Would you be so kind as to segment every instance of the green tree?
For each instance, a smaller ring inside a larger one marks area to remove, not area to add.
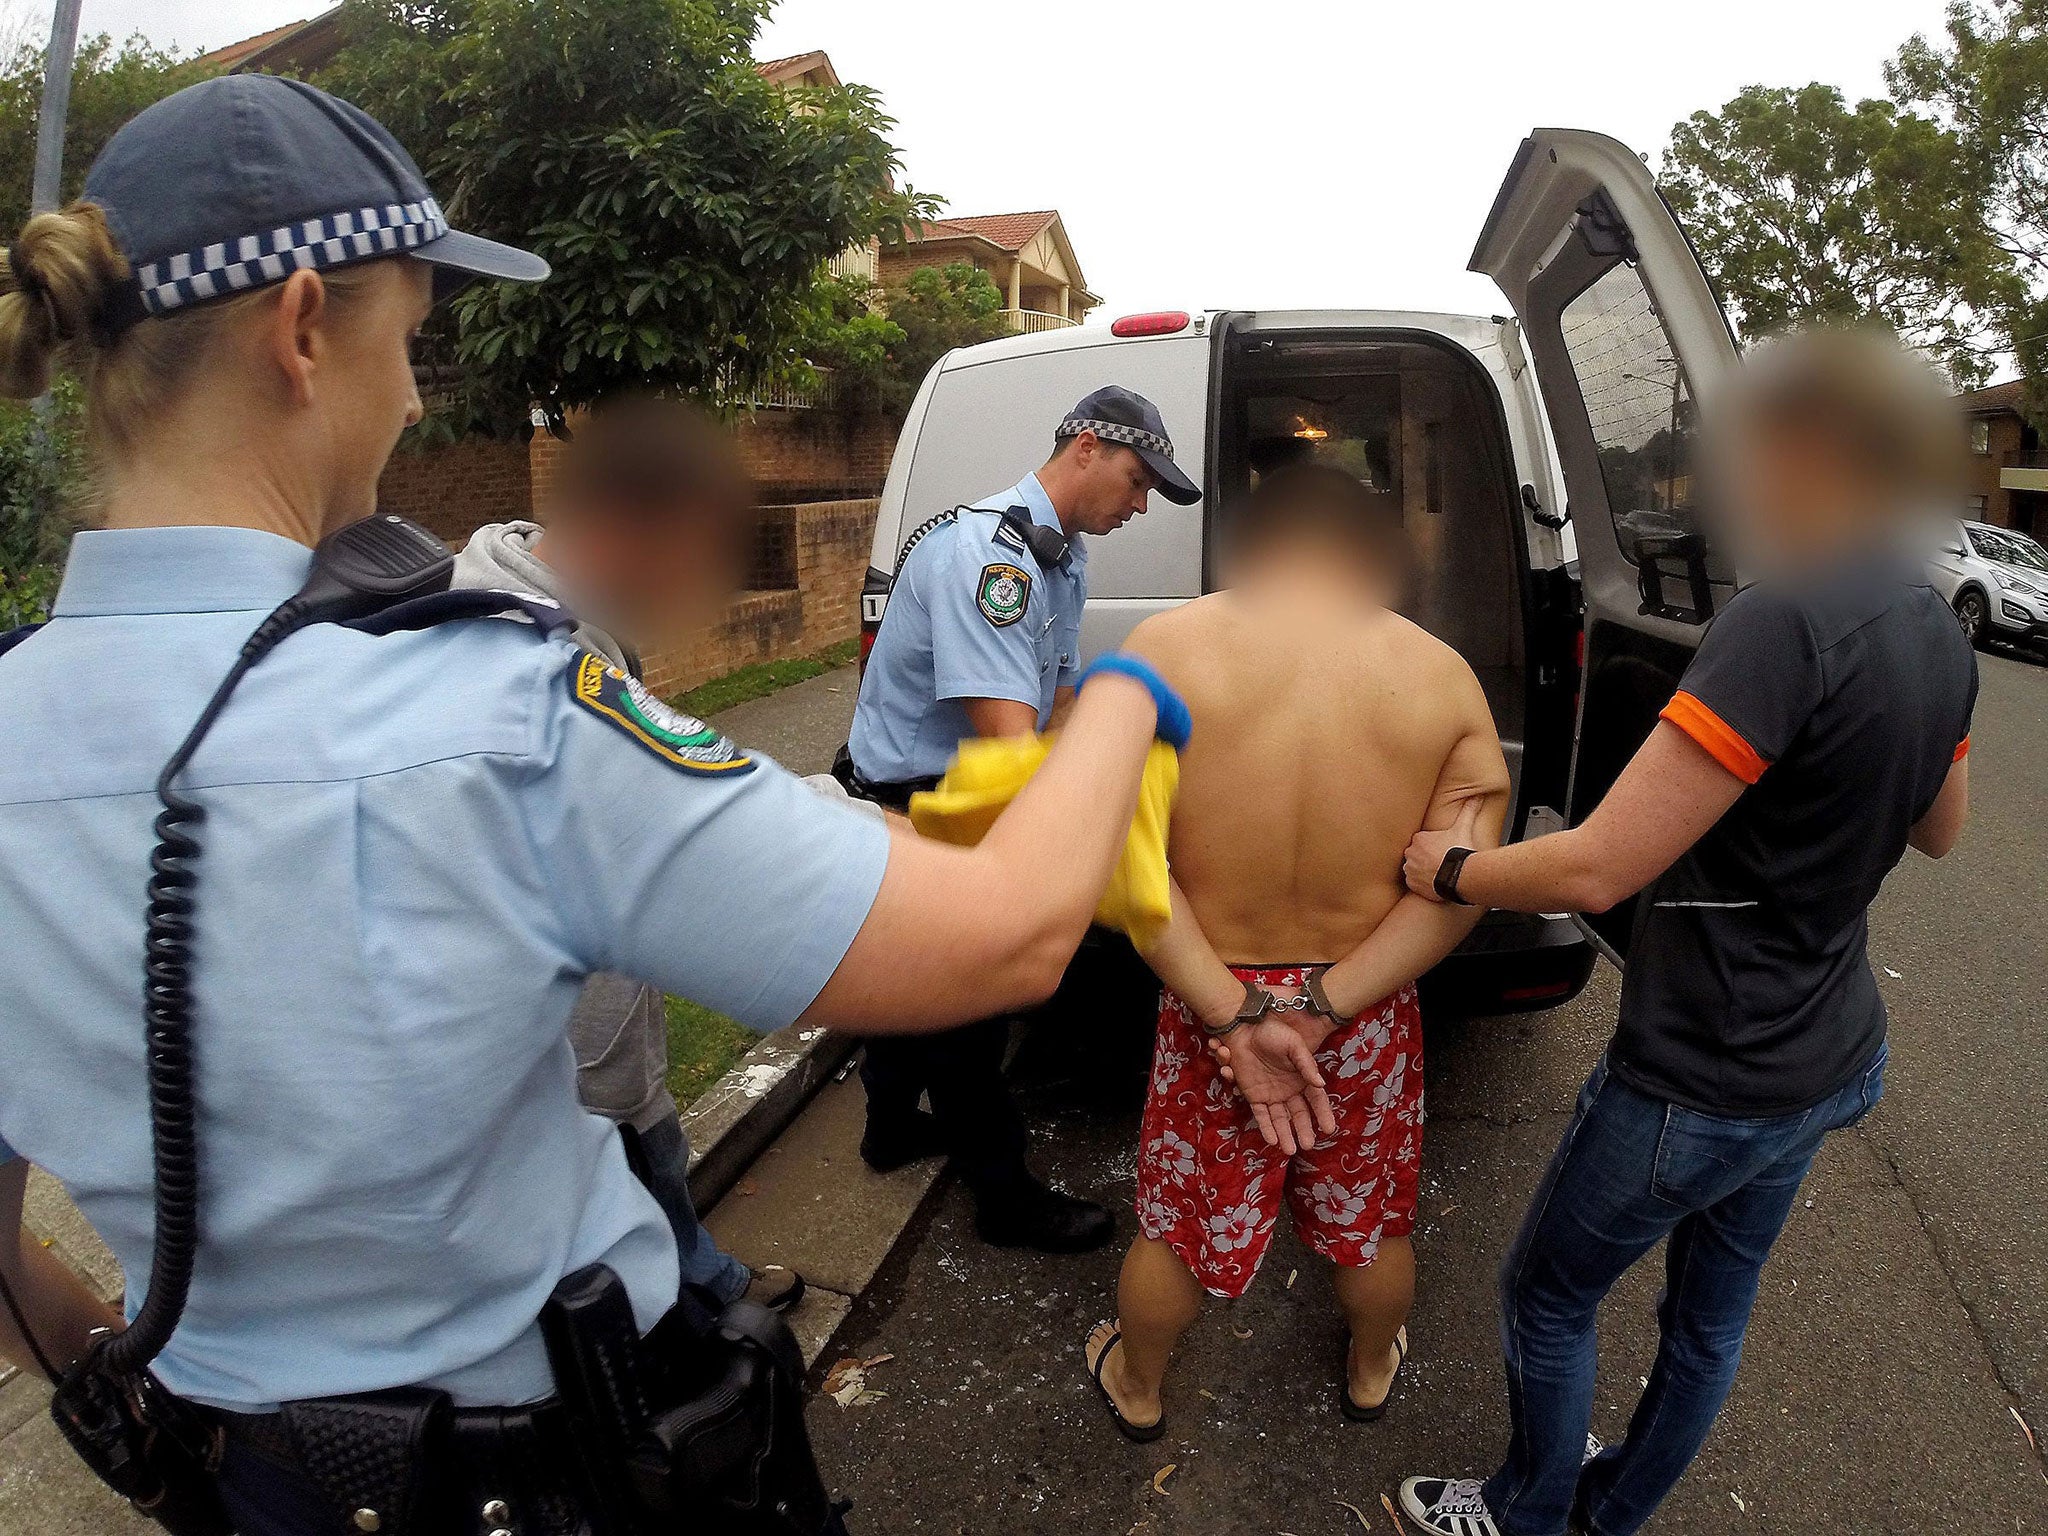
[[[2048,0],[2005,0],[1993,5],[1960,0],[1949,7],[1945,36],[1937,42],[1916,34],[1886,70],[1892,93],[1900,100],[1930,111],[1950,132],[1987,188],[1983,224],[1989,238],[2010,262],[2018,279],[2001,312],[2002,340],[2017,358],[2029,385],[2030,404],[2036,419],[2048,420]]]
[[[75,380],[64,380],[54,391],[49,415],[40,422],[29,404],[0,400],[0,632],[45,619],[59,580],[65,541],[72,529],[64,508],[79,480],[81,453],[79,424],[83,394]]]
[[[1749,86],[1717,111],[1702,111],[1674,126],[1660,181],[1743,332],[1755,337],[1814,322],[1881,321],[1946,368],[1959,383],[1978,383],[1987,372],[1987,345],[2015,291],[2010,259],[1986,229],[1983,164],[1949,127],[1886,100],[1865,100],[1850,106],[1837,88],[1817,83],[1797,89]]]
[[[901,285],[887,289],[885,300],[888,316],[903,332],[903,340],[893,349],[894,392],[884,406],[894,417],[904,415],[924,377],[946,352],[1009,334],[1000,314],[1004,299],[988,274],[966,261],[954,261],[942,267],[921,267],[911,272]]]
[[[383,120],[416,154],[458,225],[535,249],[555,266],[544,285],[476,285],[461,296],[425,342],[424,361],[442,366],[444,419],[456,429],[519,430],[536,402],[551,419],[624,386],[654,387],[737,401],[788,375],[814,313],[814,286],[827,259],[846,247],[898,232],[929,205],[894,184],[898,166],[877,96],[863,86],[785,91],[756,71],[751,47],[772,0],[349,0],[347,46],[320,81]]]
[[[194,61],[158,48],[140,35],[119,43],[102,34],[81,39],[77,50],[66,130],[61,202],[78,196],[88,167],[115,130],[142,109],[210,73]],[[44,72],[44,44],[19,36],[0,62],[0,232],[0,239],[10,239],[28,215]]]

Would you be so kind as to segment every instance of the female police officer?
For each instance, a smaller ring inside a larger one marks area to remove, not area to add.
[[[1047,767],[976,851],[927,845],[822,799],[539,626],[483,618],[377,636],[330,623],[299,629],[254,668],[175,781],[205,816],[189,945],[200,1224],[188,1305],[153,1369],[163,1389],[227,1431],[218,1487],[244,1536],[334,1527],[338,1516],[274,1435],[243,1434],[278,1405],[414,1385],[443,1389],[458,1407],[533,1404],[555,1388],[537,1317],[562,1277],[600,1260],[622,1279],[642,1331],[677,1300],[676,1246],[606,1123],[579,1110],[564,1022],[583,976],[603,968],[645,977],[765,1029],[796,1019],[855,1030],[931,1030],[1048,995],[1085,927],[1131,816],[1146,745],[1178,704],[1138,667],[1091,683]],[[125,1265],[132,1319],[153,1243],[151,1146],[140,1001],[153,784],[259,623],[308,580],[309,545],[370,513],[382,464],[419,411],[407,346],[447,277],[542,278],[539,258],[451,231],[409,157],[365,114],[297,82],[242,75],[201,83],[147,110],[116,134],[88,176],[85,203],[31,220],[0,266],[0,390],[35,395],[60,354],[86,376],[98,526],[77,536],[51,622],[0,656],[0,1060],[0,1233],[16,1232],[27,1161],[59,1178]],[[0,1253],[15,1305],[0,1311],[0,1353],[61,1371],[101,1318],[65,1275],[9,1240]],[[483,1524],[537,1531],[539,1517],[491,1500]],[[536,1508],[579,1496],[574,1487],[533,1490]],[[554,1461],[520,1457],[529,1485]]]

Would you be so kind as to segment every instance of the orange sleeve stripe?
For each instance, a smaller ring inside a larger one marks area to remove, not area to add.
[[[1722,766],[1746,784],[1755,784],[1770,765],[1740,734],[1693,694],[1680,690],[1660,712],[1660,718],[1671,722],[1707,751]]]
[[[1952,762],[1961,762],[1967,757],[1970,751],[1970,738],[1967,734],[1960,742],[1955,749]]]

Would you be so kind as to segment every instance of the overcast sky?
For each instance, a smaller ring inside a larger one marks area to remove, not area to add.
[[[1089,281],[1109,309],[1340,306],[1497,310],[1493,285],[1462,268],[1519,137],[1537,124],[1602,129],[1655,158],[1675,121],[1752,83],[1831,82],[1854,96],[1880,90],[1882,62],[1915,30],[1940,31],[1943,0],[1717,0],[1699,5],[1428,0],[1391,7],[1376,0],[1113,0],[1083,8],[929,0],[783,0],[758,49],[764,57],[826,48],[842,78],[877,87],[894,117],[909,182],[964,214],[1058,207]],[[86,30],[142,31],[162,43],[208,48],[319,12],[321,0],[83,0]],[[0,0],[0,12],[20,13],[30,0]]]

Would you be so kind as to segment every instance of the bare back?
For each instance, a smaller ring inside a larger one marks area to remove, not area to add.
[[[1334,584],[1305,591],[1256,586],[1213,594],[1148,622],[1134,639],[1188,699],[1196,725],[1185,752],[1168,848],[1173,874],[1220,959],[1238,965],[1330,962],[1362,943],[1402,897],[1402,853],[1414,832],[1468,796],[1505,790],[1506,767],[1479,684],[1462,657],[1417,625]]]

